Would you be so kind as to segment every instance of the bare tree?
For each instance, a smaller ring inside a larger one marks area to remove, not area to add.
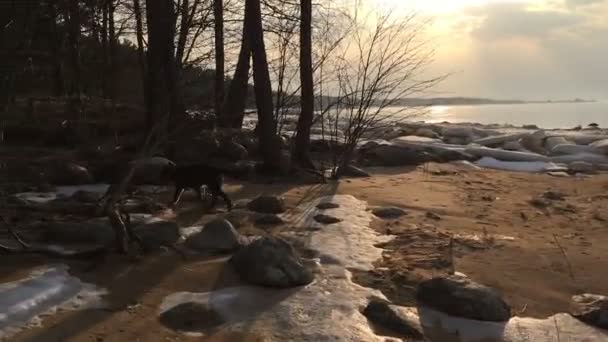
[[[80,57],[80,37],[81,33],[80,28],[81,27],[79,1],[77,0],[69,0],[67,5],[66,14],[68,29],[68,36],[70,63],[72,73],[71,74],[70,95],[80,97],[82,88],[81,62]]]
[[[150,132],[155,123],[163,117],[168,116],[170,121],[175,120],[176,81],[176,66],[174,50],[175,24],[174,6],[172,0],[147,0],[148,46],[148,67],[147,92],[148,96],[147,107],[147,132]],[[165,139],[168,135],[168,126],[164,132],[158,134]]]
[[[309,150],[310,148],[310,130],[313,122],[314,102],[313,68],[312,63],[312,0],[301,0],[300,39],[300,69],[301,91],[301,101],[300,99],[301,110],[298,122],[295,144],[294,158],[301,166],[314,169],[315,167],[310,158]]]
[[[365,135],[375,128],[409,118],[420,113],[420,109],[400,106],[396,106],[400,99],[422,93],[440,82],[445,76],[422,78],[422,72],[432,60],[433,52],[423,34],[427,23],[419,19],[415,14],[394,18],[390,15],[381,15],[373,18],[363,17],[359,14],[354,16],[350,35],[342,49],[340,56],[334,67],[336,81],[334,85],[337,95],[330,105],[331,109],[327,111],[327,117],[331,123],[331,132],[334,142],[333,146],[342,145],[334,160],[333,175],[340,178],[341,170],[351,162],[358,143]]]
[[[243,21],[241,43],[240,50],[233,78],[230,83],[228,92],[222,113],[219,122],[222,127],[240,128],[242,127],[247,95],[252,45],[249,33],[251,26],[251,15],[246,9]]]
[[[276,123],[274,119],[273,112],[272,90],[267,57],[265,46],[260,4],[260,0],[246,0],[245,16],[249,16],[250,20],[249,37],[252,47],[253,71],[255,95],[258,112],[258,125],[257,130],[260,148],[264,164],[265,171],[272,173],[277,173],[281,170],[280,146],[276,132]]]
[[[224,100],[224,55],[224,27],[223,0],[214,0],[214,24],[215,58],[215,85],[214,89],[215,103],[215,114],[218,118],[222,117],[222,108]]]
[[[144,43],[144,32],[143,25],[142,12],[140,0],[133,0],[133,9],[135,17],[137,47],[138,61],[140,69],[143,92],[144,103],[147,103],[147,74],[145,58]]]

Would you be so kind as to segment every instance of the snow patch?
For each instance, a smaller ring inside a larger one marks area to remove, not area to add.
[[[41,323],[40,315],[48,315],[54,313],[57,309],[72,310],[83,309],[102,306],[101,296],[107,293],[104,289],[100,289],[93,285],[81,282],[78,278],[72,276],[67,272],[68,268],[65,264],[39,270],[31,273],[30,277],[18,281],[0,284],[0,340],[9,337],[24,327]]]
[[[370,296],[385,298],[379,291],[362,287],[352,282],[350,273],[343,268],[331,266],[323,270],[323,274],[318,276],[316,281],[305,287],[289,289],[277,289],[249,286],[243,286],[220,289],[215,291],[200,293],[182,292],[172,294],[165,298],[160,307],[160,315],[182,304],[195,303],[218,316],[222,324],[222,331],[244,332],[263,341],[359,341],[381,342],[386,339],[375,334],[360,311],[366,305]],[[184,332],[196,336],[205,335],[208,331],[202,330]]]
[[[538,342],[573,341],[603,341],[608,338],[608,334],[604,331],[589,326],[579,321],[568,314],[562,313],[543,319],[514,317],[507,322],[488,322],[465,319],[452,316],[424,307],[416,308],[411,307],[407,308],[398,308],[405,318],[413,324],[420,324],[423,328],[426,340],[434,342],[523,342],[533,341]]]
[[[291,222],[293,226],[313,231],[309,235],[308,247],[318,252],[322,264],[324,260],[330,263],[337,263],[347,268],[363,270],[370,270],[374,268],[373,262],[381,258],[383,249],[376,247],[377,244],[390,241],[393,237],[388,235],[381,235],[370,227],[373,217],[372,213],[367,210],[367,202],[359,200],[352,195],[333,195],[318,198],[308,203],[299,206],[296,214],[283,216],[286,221]],[[342,220],[330,225],[319,223],[313,217],[319,214],[327,214]],[[337,208],[321,210],[315,207],[319,204],[328,202],[339,204]]]

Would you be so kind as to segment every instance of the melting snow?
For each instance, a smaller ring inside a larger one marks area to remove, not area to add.
[[[367,209],[367,203],[349,195],[334,195],[322,197],[300,206],[301,211],[293,217],[286,217],[286,221],[291,221],[294,226],[315,230],[310,234],[308,247],[320,253],[321,264],[327,261],[331,263],[338,263],[345,267],[363,270],[370,270],[374,268],[373,263],[382,256],[382,249],[376,247],[377,244],[390,241],[392,236],[379,234],[369,226],[374,216]],[[324,214],[333,216],[342,220],[336,224],[324,225],[314,220],[315,215]],[[315,207],[320,203],[329,202],[339,204],[338,208],[322,210]]]
[[[41,324],[40,315],[51,314],[58,309],[81,309],[102,306],[101,296],[107,292],[92,285],[81,282],[78,278],[71,276],[67,271],[68,267],[64,265],[58,265],[33,272],[28,278],[10,283],[0,284],[0,339],[7,338],[29,324]]]
[[[541,161],[503,161],[490,157],[483,157],[475,163],[478,166],[486,168],[510,171],[529,172],[540,172],[560,170],[560,167],[554,163]]]

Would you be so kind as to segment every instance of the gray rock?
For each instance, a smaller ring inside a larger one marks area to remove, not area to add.
[[[482,321],[508,321],[511,316],[510,307],[504,300],[497,291],[489,287],[474,282],[468,278],[457,276],[447,276],[434,278],[420,283],[417,289],[416,297],[419,305],[424,305],[454,316],[462,317]]]
[[[280,217],[274,214],[263,214],[258,216],[255,220],[255,224],[258,225],[265,225],[269,226],[280,225],[284,223],[284,220]]]
[[[542,197],[548,200],[552,200],[561,201],[565,199],[566,195],[560,191],[548,190],[549,191],[545,191],[542,195]]]
[[[164,246],[172,246],[176,244],[181,237],[179,225],[176,222],[163,220],[140,225],[133,228],[134,233],[141,238],[143,245],[146,250],[156,250]]]
[[[276,196],[272,196],[262,195],[249,202],[247,206],[249,210],[261,213],[274,214],[284,213],[286,209],[284,201],[281,197]]]
[[[407,213],[406,211],[400,208],[392,207],[379,207],[381,208],[376,208],[372,210],[372,213],[376,216],[380,218],[387,219],[395,219],[408,214]]]
[[[225,213],[222,217],[230,222],[237,229],[244,226],[249,223],[250,218],[253,213],[247,210],[241,209],[233,209],[232,211]],[[246,207],[246,204],[243,206]]]
[[[222,142],[219,147],[218,156],[224,159],[232,161],[238,161],[242,160],[247,159],[248,155],[248,151],[245,147],[238,143],[230,140]]]
[[[418,165],[430,160],[430,157],[426,152],[402,146],[392,145],[379,145],[377,146],[363,151],[362,157],[366,160],[369,165],[380,166],[395,166]]]
[[[102,195],[98,193],[90,191],[83,190],[79,190],[72,194],[71,199],[79,202],[90,203],[94,203],[98,202]]]
[[[321,210],[334,209],[340,207],[340,205],[336,203],[328,202],[323,202],[318,204],[317,204],[316,208]]]
[[[311,283],[314,279],[314,275],[305,265],[292,246],[284,240],[277,238],[265,237],[254,241],[248,245],[238,250],[231,259],[231,263],[235,270],[242,280],[255,285],[283,288],[301,286]]]
[[[42,231],[43,229],[43,238],[45,241],[59,243],[85,243],[106,244],[112,242],[114,239],[114,231],[107,221],[106,222],[99,220],[88,220],[90,221],[78,222],[53,222],[39,226]]]
[[[241,246],[241,240],[240,235],[229,221],[225,219],[216,219],[207,223],[200,232],[192,235],[185,241],[185,245],[190,248],[198,251],[214,253],[231,252],[237,249]]]
[[[576,318],[587,324],[604,329],[608,329],[608,297],[600,295],[590,294],[584,294],[580,295],[576,295],[572,297],[571,311],[571,315]]]
[[[314,220],[320,223],[325,224],[332,224],[337,223],[342,221],[342,220],[333,216],[323,214],[319,214],[314,216]]]
[[[371,175],[362,169],[352,165],[348,165],[344,167],[340,167],[338,171],[339,174],[346,177],[361,178],[371,177]]]
[[[372,298],[362,313],[369,321],[375,325],[392,331],[401,336],[417,339],[424,338],[420,328],[410,323],[406,317],[399,311],[397,307],[384,300],[377,298]]]
[[[48,166],[45,173],[49,182],[58,185],[79,185],[91,183],[93,182],[93,177],[87,168],[83,166],[70,162],[59,162],[55,164]]]
[[[573,162],[568,165],[568,169],[573,172],[585,173],[589,173],[594,171],[594,166],[590,163],[582,161],[575,161],[577,162]]]

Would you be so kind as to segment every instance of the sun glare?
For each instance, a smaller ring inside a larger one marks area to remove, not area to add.
[[[429,14],[438,14],[456,12],[464,8],[475,6],[479,6],[492,3],[505,2],[511,2],[515,3],[520,2],[533,2],[533,0],[452,0],[413,0],[409,1],[399,0],[375,0],[379,5],[383,7],[398,9],[415,10]]]

